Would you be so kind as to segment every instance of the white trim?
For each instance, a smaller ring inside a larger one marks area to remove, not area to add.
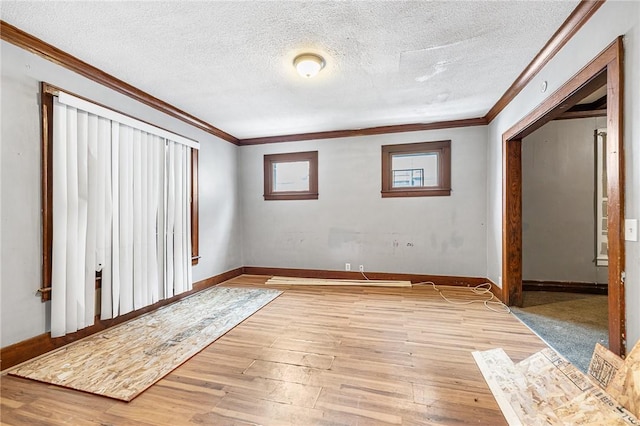
[[[63,104],[73,107],[78,108],[91,113],[126,125],[158,136],[190,147],[199,150],[200,143],[182,136],[157,127],[112,110],[87,101],[64,92],[60,91],[58,95],[58,101]]]

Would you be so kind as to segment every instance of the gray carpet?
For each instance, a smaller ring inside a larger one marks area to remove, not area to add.
[[[586,372],[596,343],[600,343],[608,348],[608,308],[606,295],[598,295],[535,291],[525,291],[523,308],[512,308],[512,312],[523,322],[559,353],[584,372]]]

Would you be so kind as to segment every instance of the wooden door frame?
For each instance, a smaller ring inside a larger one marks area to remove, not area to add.
[[[503,134],[503,181],[502,250],[502,294],[504,302],[509,305],[521,306],[522,300],[522,139],[561,114],[591,92],[606,83],[607,87],[607,160],[608,224],[609,264],[608,285],[609,333],[609,349],[622,357],[626,353],[625,321],[625,302],[623,273],[625,266],[625,255],[623,222],[624,218],[624,189],[625,185],[623,138],[623,37],[619,37],[542,103]]]

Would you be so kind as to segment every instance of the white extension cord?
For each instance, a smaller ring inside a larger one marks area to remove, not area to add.
[[[438,292],[441,297],[447,302],[454,305],[469,305],[473,303],[483,303],[488,310],[499,313],[510,313],[511,309],[501,301],[496,299],[494,294],[491,291],[492,284],[487,282],[487,283],[480,284],[474,287],[468,287],[474,295],[484,295],[488,294],[491,296],[487,299],[469,299],[461,301],[457,300],[451,300],[445,296],[440,288],[436,286],[434,282],[428,281],[426,282],[411,284],[414,286],[427,285],[431,284],[434,290]],[[442,287],[460,289],[460,286],[440,286]],[[490,306],[495,305],[500,306],[501,310],[496,310]]]
[[[440,288],[436,286],[434,282],[430,281],[416,283],[411,285],[414,286],[426,285],[431,284],[434,290],[438,292],[441,297],[447,302],[454,305],[468,305],[474,303],[483,303],[488,310],[499,313],[510,313],[511,309],[501,301],[496,299],[494,294],[491,291],[492,284],[488,282],[472,287],[468,287],[474,295],[483,295],[488,294],[491,296],[487,299],[470,299],[462,301],[454,301],[449,299],[445,296]],[[442,287],[459,289],[463,287],[460,286],[440,286]],[[493,309],[490,305],[495,305],[500,306],[500,310]],[[366,280],[370,280],[369,279],[362,270],[361,273]]]

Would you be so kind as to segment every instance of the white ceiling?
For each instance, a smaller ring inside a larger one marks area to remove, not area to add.
[[[607,86],[606,84],[601,87],[595,91],[578,102],[578,104],[586,104],[594,102],[607,95]]]
[[[239,138],[245,138],[483,117],[538,52],[576,6],[578,1],[339,1],[252,1],[18,2],[2,0],[1,19]],[[322,55],[328,65],[314,79],[299,78],[292,65],[293,57],[308,50]]]

